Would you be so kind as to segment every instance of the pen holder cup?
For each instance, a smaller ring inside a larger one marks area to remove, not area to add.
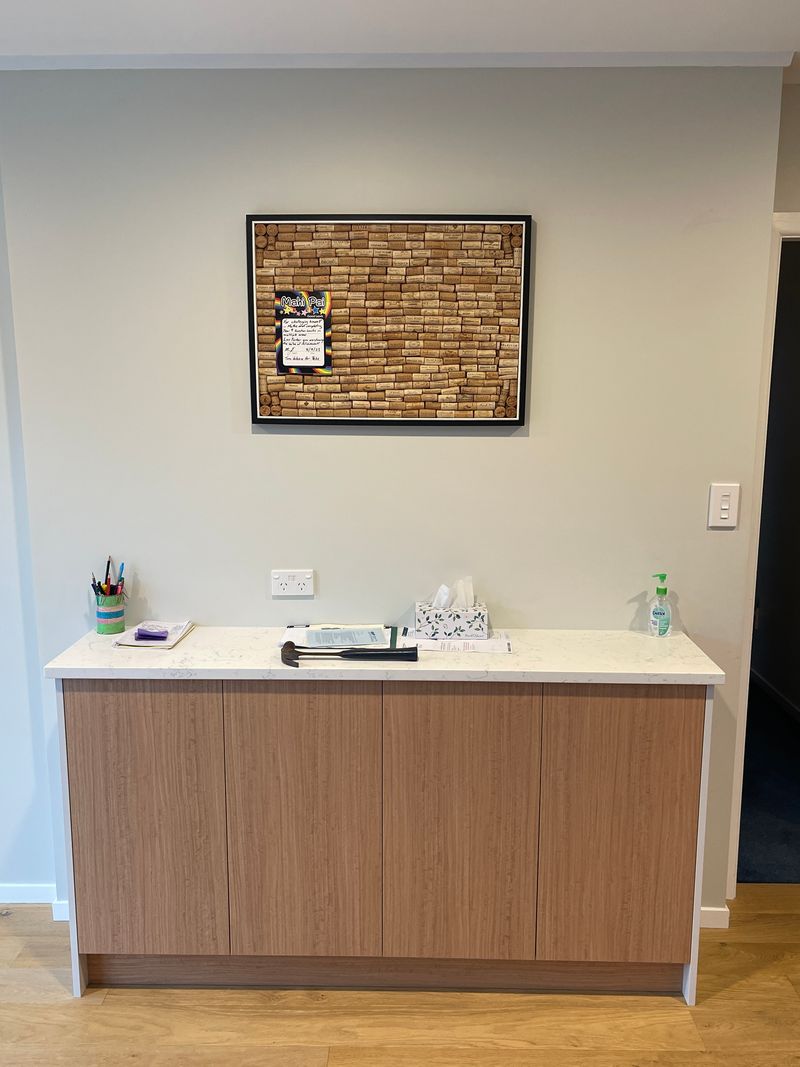
[[[125,617],[124,594],[116,595],[96,595],[96,630],[98,634],[111,635],[122,633],[125,628]]]

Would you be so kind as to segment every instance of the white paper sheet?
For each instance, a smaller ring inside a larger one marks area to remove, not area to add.
[[[280,358],[285,366],[325,366],[325,320],[323,316],[285,316],[281,322],[282,353]]]
[[[307,627],[289,627],[284,631],[282,642],[291,641],[299,646],[315,648],[354,647],[390,647],[390,632],[384,626],[309,626]]]
[[[489,637],[485,639],[450,639],[438,640],[422,638],[418,640],[413,629],[405,632],[398,638],[398,646],[405,647],[416,645],[420,651],[432,651],[456,653],[465,652],[492,653],[511,653],[513,649],[509,634],[504,631],[492,631]]]

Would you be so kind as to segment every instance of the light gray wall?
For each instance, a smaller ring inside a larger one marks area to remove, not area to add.
[[[30,589],[31,568],[18,383],[9,295],[2,192],[0,184],[0,739],[0,901],[50,901],[55,893],[53,842],[45,736],[41,707],[41,686],[35,626],[35,593]]]
[[[778,160],[775,196],[775,212],[800,212],[800,84],[788,84],[783,87]]]
[[[276,624],[288,618],[395,618],[443,579],[470,571],[498,624],[549,627],[627,627],[635,621],[656,569],[668,569],[679,622],[729,673],[716,705],[704,898],[712,906],[724,899],[749,534],[758,394],[780,96],[780,73],[774,70],[650,70],[46,73],[0,75],[0,164],[4,172],[42,662],[90,627],[86,579],[108,552],[128,561],[134,594],[131,615],[189,616],[206,623]],[[531,212],[537,222],[530,423],[523,429],[498,433],[317,430],[254,433],[250,429],[243,215],[255,212]],[[310,611],[268,599],[270,566],[315,566],[321,592]],[[743,483],[742,525],[738,531],[706,532],[707,488],[712,479]]]

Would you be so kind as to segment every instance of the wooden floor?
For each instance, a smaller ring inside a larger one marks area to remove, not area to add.
[[[729,930],[703,932],[698,1006],[689,1010],[678,997],[556,995],[186,990],[92,990],[80,1001],[69,996],[67,924],[51,922],[49,906],[0,906],[0,1065],[84,1066],[231,1067],[583,1067],[800,1067],[800,886],[740,886]]]

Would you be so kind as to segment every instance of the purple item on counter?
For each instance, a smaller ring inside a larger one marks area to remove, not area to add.
[[[151,625],[140,625],[135,632],[135,640],[166,640],[169,632],[167,627]]]

